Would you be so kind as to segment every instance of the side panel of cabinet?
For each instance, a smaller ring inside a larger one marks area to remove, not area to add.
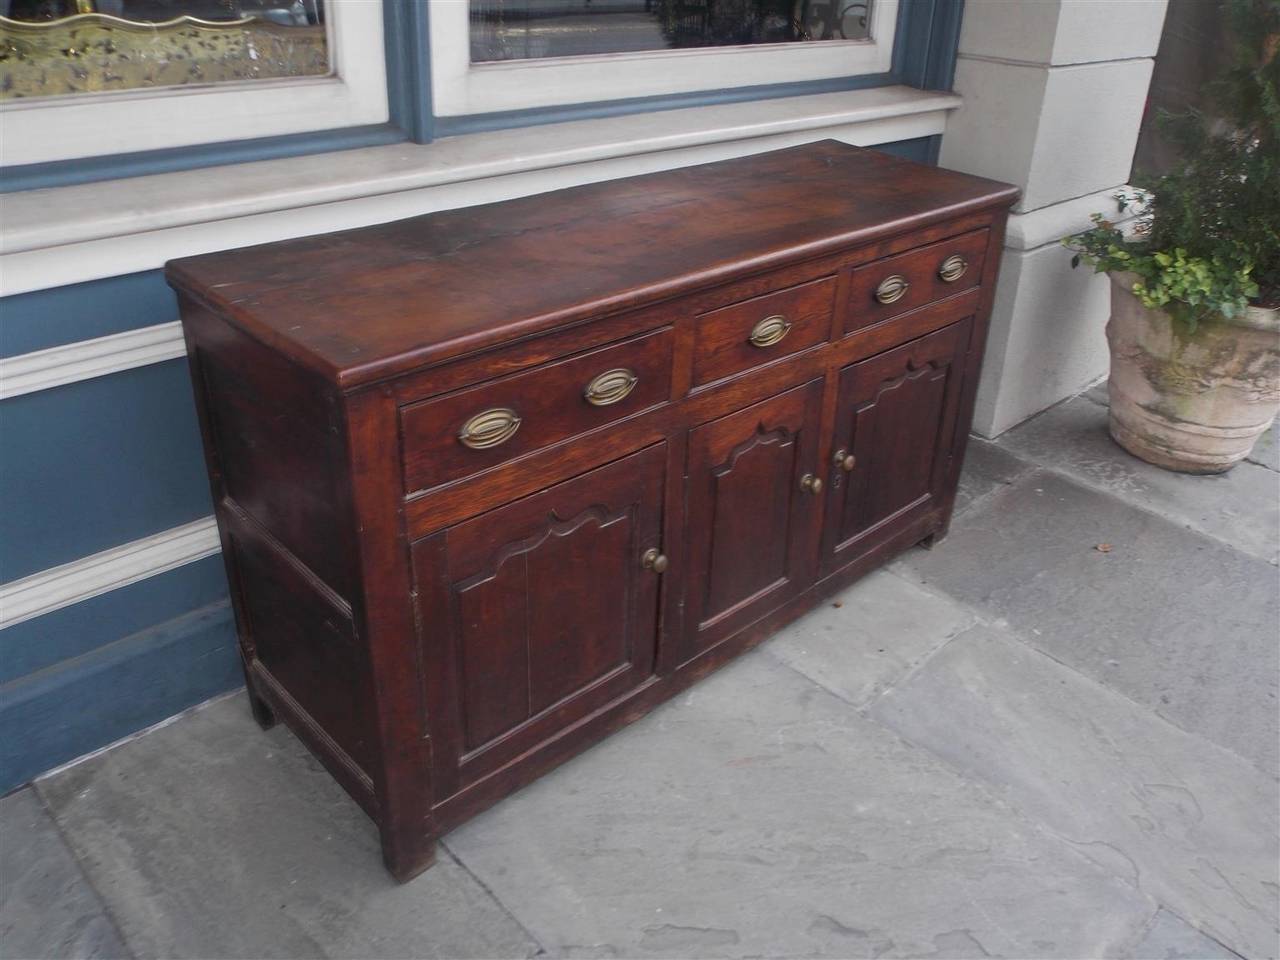
[[[813,579],[819,498],[802,487],[802,477],[819,472],[816,456],[823,381],[816,380],[692,429],[689,435],[686,596],[685,625],[681,659],[687,661],[768,612],[807,585]]]
[[[661,443],[416,542],[413,553],[438,802],[541,744],[560,730],[644,682],[655,670],[660,575],[642,565],[644,551],[660,545],[667,449]]]
[[[843,368],[839,382],[834,443],[840,451],[853,455],[852,470],[846,473],[838,463],[832,467],[823,553],[825,569],[830,570],[852,560],[879,541],[892,535],[943,500],[960,399],[964,363],[972,322],[966,319],[902,346]]]

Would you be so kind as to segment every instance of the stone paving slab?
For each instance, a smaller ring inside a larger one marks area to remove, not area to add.
[[[1280,478],[1273,471],[1251,462],[1243,462],[1224,475],[1196,476],[1167,471],[1131,456],[1108,436],[1108,410],[1082,395],[1059,405],[1002,435],[998,443],[1003,450],[1050,468],[1231,545],[1250,554],[1274,562],[1280,555]]]
[[[1034,469],[1034,465],[1004,450],[995,443],[972,435],[969,440],[955,502],[954,515],[957,516],[988,495]]]
[[[1001,489],[955,521],[949,537],[931,551],[912,550],[892,568],[979,609],[989,618],[1004,618],[1028,642],[1062,662],[1130,696],[1172,722],[1237,752],[1273,777],[1280,767],[1276,680],[1280,674],[1280,608],[1276,567],[1048,471],[1037,471]],[[1110,544],[1110,552],[1099,552],[1098,544]]]
[[[0,958],[77,958],[81,960],[112,960],[131,956],[116,929],[34,792],[25,788],[0,800]]]
[[[878,570],[788,627],[766,645],[769,653],[851,704],[861,706],[899,679],[949,639],[975,622],[970,609],[930,592],[890,572]]]
[[[991,794],[860,715],[858,711],[760,650],[744,657],[640,721],[453,832],[445,842],[552,954],[589,957],[1098,957],[1139,934],[1156,908],[1151,901],[1056,838],[1050,838]]]
[[[265,734],[252,722],[243,694],[211,704],[157,730],[39,781],[37,785],[137,957],[225,958],[414,957],[528,957],[539,947],[472,877],[446,855],[416,882],[399,887],[383,869],[374,825],[292,735],[280,726]]]
[[[1234,754],[1167,724],[1127,698],[1110,691],[992,627],[979,625],[952,641],[909,678],[875,702],[871,715],[910,741],[943,758],[962,773],[986,781],[1026,815],[1052,829],[1076,848],[1246,957],[1273,957],[1280,938],[1277,877],[1280,786]]]
[[[1096,403],[1105,407],[1109,406],[1109,391],[1107,379],[1105,377],[1080,395]]]
[[[1276,419],[1265,433],[1260,437],[1251,453],[1246,459],[1250,462],[1263,466],[1274,472],[1280,472],[1280,419]]]
[[[1158,911],[1151,924],[1137,943],[1124,951],[1123,956],[1135,960],[1240,960],[1239,955],[1184,921],[1175,914],[1162,908]]]

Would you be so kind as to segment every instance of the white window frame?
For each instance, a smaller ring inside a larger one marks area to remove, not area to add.
[[[388,117],[382,0],[327,0],[326,11],[327,35],[334,69],[329,76],[174,87],[10,101],[0,105],[0,162],[12,166],[300,133],[387,122]]]
[[[472,64],[470,60],[469,0],[430,0],[430,51],[433,109],[436,116],[455,116],[586,103],[798,81],[809,81],[888,72],[891,68],[899,0],[875,0],[869,40],[807,42],[504,61]]]

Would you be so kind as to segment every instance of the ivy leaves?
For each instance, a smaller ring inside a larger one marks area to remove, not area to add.
[[[1220,317],[1229,321],[1243,314],[1250,300],[1258,295],[1259,287],[1252,277],[1252,265],[1228,260],[1220,256],[1195,256],[1182,246],[1167,250],[1145,250],[1145,243],[1134,244],[1112,224],[1095,215],[1093,230],[1064,239],[1063,244],[1076,251],[1072,259],[1073,268],[1084,262],[1099,272],[1128,272],[1138,275],[1131,291],[1149,308],[1166,310],[1194,331],[1200,323]]]

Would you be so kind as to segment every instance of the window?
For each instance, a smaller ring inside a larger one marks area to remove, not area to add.
[[[58,8],[64,5],[48,0],[10,0],[7,16],[0,19],[0,100],[113,92],[125,90],[304,76],[327,76],[330,71],[322,0],[95,0],[82,0],[70,13]]]
[[[430,5],[432,90],[434,114],[445,117],[854,76],[890,72],[899,0],[470,0],[436,0]]]
[[[381,4],[367,0],[7,0],[0,27],[0,154],[6,166],[382,123],[388,118]]]
[[[871,0],[614,0],[470,0],[470,42],[472,62],[635,52],[641,51],[813,41],[868,40]]]

